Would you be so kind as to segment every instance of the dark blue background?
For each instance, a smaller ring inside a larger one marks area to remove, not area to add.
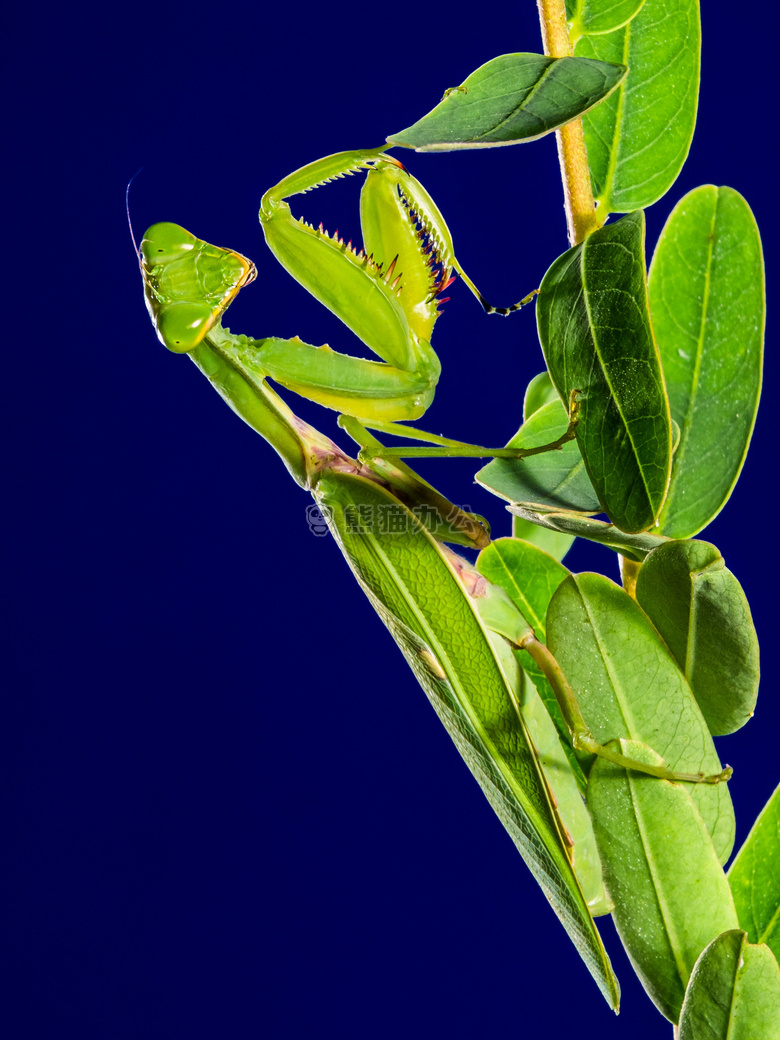
[[[299,165],[340,149],[375,146],[431,107],[447,88],[499,52],[541,49],[533,2],[476,5],[263,4],[25,5],[7,14],[5,135],[10,186],[5,195],[5,376],[10,529],[6,536],[8,679],[2,753],[6,962],[1,973],[9,1038],[411,1037],[558,1036],[658,1038],[672,1035],[637,985],[608,920],[602,928],[624,988],[623,1013],[615,1019],[330,540],[311,536],[306,521],[307,495],[295,487],[273,452],[231,414],[189,362],[162,349],[148,321],[124,213],[124,184],[142,166],[130,198],[136,230],[166,219],[256,259],[260,276],[233,306],[228,323],[236,330],[355,349],[344,329],[279,268],[264,246],[256,216],[261,192]],[[530,146],[442,156],[402,155],[448,216],[461,262],[489,297],[505,303],[534,288],[548,265],[567,246],[554,140]],[[777,241],[776,174],[765,125],[775,69],[761,57],[761,27],[775,24],[768,0],[756,0],[743,27],[729,4],[707,4],[700,121],[688,164],[671,193],[647,214],[652,244],[675,200],[699,183],[730,184],[751,201],[767,243]],[[765,647],[764,695],[752,725],[718,746],[732,766],[739,842],[777,781],[772,520],[776,419],[765,402],[752,452],[730,505],[707,532],[745,585]],[[542,366],[531,310],[508,321],[487,318],[458,283],[434,338],[445,372],[425,425],[460,438],[503,443],[519,422],[524,385]],[[474,486],[468,462],[440,462],[423,470],[454,499],[488,514],[499,533],[509,528],[501,503]],[[304,213],[352,235],[358,232],[355,180],[305,197]],[[566,560],[572,568],[616,570],[611,554],[581,545]],[[300,414],[332,433],[333,416],[296,400]],[[770,325],[768,378],[776,374]]]

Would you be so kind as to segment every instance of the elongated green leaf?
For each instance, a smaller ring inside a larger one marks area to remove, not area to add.
[[[660,637],[636,601],[603,575],[587,573],[570,576],[559,586],[550,603],[547,622],[548,645],[563,670],[579,700],[586,723],[601,744],[620,737],[646,744],[664,759],[670,769],[692,773],[716,774],[722,769],[710,733],[684,677]],[[721,863],[727,861],[734,839],[734,816],[727,783],[691,785],[690,793],[712,836]]]
[[[537,511],[524,506],[507,506],[508,511],[522,521],[539,526],[546,530],[574,537],[578,536],[608,546],[627,558],[641,563],[650,551],[669,540],[661,536],[647,533],[635,534],[624,533],[612,524],[571,513],[556,511]]]
[[[575,41],[583,34],[594,35],[611,32],[621,27],[634,18],[646,0],[566,0],[567,19],[570,25],[570,36]]]
[[[672,1022],[677,1022],[688,981],[700,952],[721,932],[736,927],[737,919],[729,888],[704,822],[686,787],[623,769],[600,759],[593,766],[588,787],[588,803],[602,860],[606,885],[615,907],[613,919],[643,986],[660,1011]],[[619,740],[622,754],[658,765],[659,758],[641,744]]]
[[[674,460],[668,497],[660,518],[662,532],[674,538],[692,537],[710,522],[727,501],[739,475],[749,445],[760,395],[765,310],[763,258],[759,234],[752,213],[743,198],[730,188],[707,185],[690,192],[676,205],[658,241],[649,276],[649,299],[654,328],[667,384],[672,418],[680,425],[681,439]]]
[[[573,544],[573,536],[551,530],[514,516],[512,531],[513,536],[530,542],[558,560],[562,560]],[[553,386],[548,372],[544,371],[530,381],[525,392],[523,408],[523,420],[527,420],[545,404],[560,400],[557,392]]]
[[[748,944],[744,931],[732,930],[721,934],[709,944],[696,962],[688,986],[679,1022],[679,1040],[780,1040],[780,971],[777,962],[768,947]]]
[[[481,554],[482,569],[473,568],[465,559],[446,549],[445,555],[474,602],[481,620],[487,629],[492,648],[528,730],[570,845],[572,862],[590,912],[594,915],[609,913],[611,906],[604,892],[600,861],[589,817],[582,797],[586,784],[582,769],[575,756],[564,725],[564,742],[560,739],[537,682],[538,673],[559,717],[560,710],[546,681],[527,654],[514,650],[512,644],[520,644],[527,634],[536,630],[543,632],[547,605],[556,586],[569,573],[561,565],[530,545],[518,545],[511,539],[500,539]],[[530,676],[523,666],[527,660],[537,674]]]
[[[650,206],[672,186],[687,156],[695,123],[699,87],[700,33],[698,0],[647,0],[635,18],[623,28],[603,36],[583,36],[575,46],[576,55],[629,65],[630,73],[609,99],[582,119],[595,197],[606,212],[626,212]]]
[[[741,927],[746,931],[751,942],[767,944],[780,960],[780,786],[778,786],[762,811],[731,866],[728,875]]]
[[[545,274],[538,297],[537,318],[540,339],[553,383],[565,402],[575,390],[580,395],[577,440],[590,480],[604,510],[619,529],[635,534],[652,526],[662,507],[669,480],[671,461],[671,425],[662,371],[651,328],[647,300],[644,254],[645,216],[639,211],[596,231],[580,244],[558,258]]]
[[[640,570],[636,585],[636,599],[648,615],[687,678],[712,735],[724,735],[739,729],[753,714],[758,692],[759,668],[759,647],[747,600],[737,579],[725,566],[723,559],[715,546],[703,541],[672,541],[651,552]]]
[[[529,542],[559,561],[563,560],[574,542],[574,536],[555,531],[548,527],[543,527],[514,515],[512,523],[512,536]]]
[[[494,459],[475,474],[475,480],[488,490],[510,502],[590,513],[600,513],[601,506],[587,474],[582,456],[576,441],[570,441],[561,448],[523,459]],[[556,399],[535,411],[508,443],[507,447],[530,448],[552,443],[567,431],[569,417],[556,393]]]
[[[501,538],[493,541],[477,558],[478,571],[493,584],[502,588],[530,625],[539,641],[546,642],[546,614],[552,595],[569,572],[561,563],[534,545],[517,538]],[[585,786],[584,775],[570,743],[570,736],[556,697],[542,672],[527,653],[519,654],[521,666],[532,680],[547,711],[564,741],[570,763],[583,791]]]
[[[605,893],[600,859],[590,818],[585,805],[580,784],[581,769],[576,776],[551,718],[533,682],[523,669],[519,653],[513,651],[509,643],[495,632],[489,632],[490,641],[505,677],[512,688],[520,711],[534,745],[547,782],[553,795],[557,811],[570,843],[572,863],[590,913],[594,916],[610,913],[612,906]]]
[[[570,573],[566,567],[537,548],[520,540],[509,538],[495,540],[479,554],[476,567],[487,580],[503,589],[532,628],[537,638],[543,643],[546,639],[546,615],[551,598],[560,584]]]
[[[547,404],[561,400],[553,385],[548,372],[545,370],[530,380],[525,392],[523,406],[523,421],[525,422],[537,411]]]
[[[577,117],[609,95],[626,75],[626,66],[598,60],[568,57],[556,59],[534,53],[516,53],[498,56],[480,67],[456,88],[451,89],[435,108],[412,126],[386,138],[390,144],[422,151],[439,151],[500,146],[536,139]]]
[[[313,491],[357,579],[404,654],[448,732],[566,928],[610,1005],[617,1005],[619,988],[572,868],[562,830],[534,749],[474,604],[442,550],[411,511],[376,483],[349,473],[332,470],[322,472]],[[393,508],[405,523],[394,524],[394,534],[383,536],[371,519]]]

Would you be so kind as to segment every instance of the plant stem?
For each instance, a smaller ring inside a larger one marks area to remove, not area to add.
[[[641,565],[639,562],[631,560],[619,554],[618,555],[622,582],[624,590],[633,598],[636,599],[636,583]]]
[[[576,245],[599,226],[593,197],[582,123],[579,117],[555,131],[563,186],[569,241],[571,246]],[[566,20],[565,0],[537,0],[544,48],[546,54],[554,58],[569,57],[573,53]]]

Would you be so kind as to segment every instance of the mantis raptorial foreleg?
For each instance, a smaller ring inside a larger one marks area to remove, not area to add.
[[[240,254],[206,244],[175,224],[157,224],[146,232],[139,251],[147,306],[161,341],[173,351],[188,353],[229,404],[278,450],[298,482],[309,487],[322,465],[356,466],[337,446],[297,418],[265,382],[268,377],[346,414],[366,410],[381,423],[384,418],[412,418],[428,405],[439,366],[432,351],[429,364],[414,371],[338,354],[326,347],[317,348],[298,340],[254,340],[222,329],[220,318],[241,287],[256,277],[254,265]],[[401,463],[378,459],[364,464],[363,472],[394,488],[410,508],[418,509],[435,536],[478,547],[488,544],[488,537],[481,519],[457,508]]]
[[[427,342],[404,340],[403,365],[384,364],[340,354],[327,347],[315,347],[299,340],[263,339],[235,336],[220,327],[221,316],[243,286],[252,281],[257,273],[253,263],[236,252],[211,246],[173,223],[153,224],[139,245],[147,306],[162,343],[175,352],[189,352],[210,335],[218,335],[224,348],[228,348],[262,378],[268,377],[298,393],[337,411],[374,417],[379,420],[412,419],[421,416],[431,402],[440,370],[438,360]]]
[[[219,326],[220,317],[240,288],[256,277],[253,263],[237,253],[213,247],[173,224],[156,224],[145,234],[140,251],[147,303],[161,339],[172,351],[187,352],[209,335],[247,371],[260,379],[269,378],[308,399],[358,419],[365,425],[433,444],[426,448],[379,448],[386,457],[440,456],[523,457],[517,449],[480,447],[391,424],[420,417],[432,402],[441,367],[429,341],[445,290],[458,272],[486,308],[493,311],[457,263],[446,222],[426,190],[402,165],[380,150],[342,152],[322,159],[289,175],[263,196],[260,217],[267,243],[278,260],[302,285],[342,320],[382,361],[370,361],[338,353],[327,346],[313,346],[298,339],[255,339],[231,334]],[[367,171],[361,195],[362,249],[292,216],[286,198],[359,171]],[[560,447],[568,435],[548,447]]]

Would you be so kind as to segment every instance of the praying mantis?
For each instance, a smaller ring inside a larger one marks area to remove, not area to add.
[[[226,331],[219,319],[241,289],[257,278],[254,263],[236,252],[210,245],[173,223],[154,224],[144,235],[139,252],[147,308],[162,343],[176,353],[188,353],[242,418],[271,442],[309,489],[334,451],[342,464],[346,457],[327,439],[296,418],[264,381],[269,378],[308,399],[341,412],[341,425],[362,445],[360,475],[377,477],[409,496],[430,502],[433,489],[402,463],[383,461],[415,449],[387,450],[366,432],[369,427],[438,442],[439,446],[421,451],[444,457],[480,453],[512,458],[552,450],[571,437],[576,423],[576,403],[570,401],[570,429],[556,441],[535,449],[485,449],[395,424],[401,419],[417,419],[431,403],[441,368],[430,342],[442,294],[459,274],[488,312],[507,314],[529,302],[533,293],[508,309],[491,307],[457,262],[448,225],[427,190],[396,160],[380,149],[339,152],[302,167],[263,194],[259,218],[268,246],[288,272],[345,323],[383,361],[373,362],[303,343],[299,338],[258,340]],[[363,248],[293,217],[286,199],[361,170],[367,171],[360,207]],[[588,733],[570,693],[557,677],[554,666],[540,656],[539,664],[548,674],[579,747],[624,765],[628,760],[600,746]],[[713,775],[672,772],[635,763],[643,771],[673,779],[715,783],[730,776],[728,769]],[[463,514],[457,521],[466,526],[465,543],[480,548],[490,543]],[[303,461],[289,446],[295,438],[310,458]],[[448,533],[463,542],[457,523]],[[436,536],[448,540],[437,527]]]
[[[514,651],[527,652],[552,690],[577,749],[657,777],[716,787],[731,771],[705,773],[702,760],[682,771],[627,755],[595,739],[584,720],[568,680],[531,625],[500,588],[494,588],[440,543],[449,541],[485,550],[491,541],[479,518],[456,508],[399,459],[403,456],[491,455],[510,459],[554,449],[572,437],[578,419],[575,395],[569,403],[570,426],[559,440],[534,449],[488,449],[429,434],[403,424],[420,418],[433,400],[441,366],[430,342],[444,292],[458,274],[488,312],[511,313],[530,300],[502,309],[489,306],[458,263],[446,222],[427,191],[398,161],[378,149],[342,152],[314,162],[289,175],[263,195],[259,219],[269,248],[287,271],[355,333],[381,361],[368,361],[294,339],[254,339],[225,330],[220,319],[239,292],[257,277],[254,263],[234,251],[211,246],[173,223],[156,223],[145,234],[138,250],[147,307],[161,341],[171,351],[188,354],[231,407],[275,448],[298,483],[315,495],[355,575],[396,640],[439,715],[572,936],[609,1001],[617,1001],[616,983],[591,915],[608,911],[590,825],[565,755],[551,752],[544,765],[538,747],[558,740],[536,692],[514,662]],[[360,171],[367,173],[360,200],[363,249],[293,217],[287,198]],[[267,380],[340,413],[340,423],[361,448],[357,461],[296,415],[269,385]],[[366,508],[397,511],[404,521],[402,536],[380,531],[364,520]],[[384,448],[368,429],[433,442],[425,448]]]

